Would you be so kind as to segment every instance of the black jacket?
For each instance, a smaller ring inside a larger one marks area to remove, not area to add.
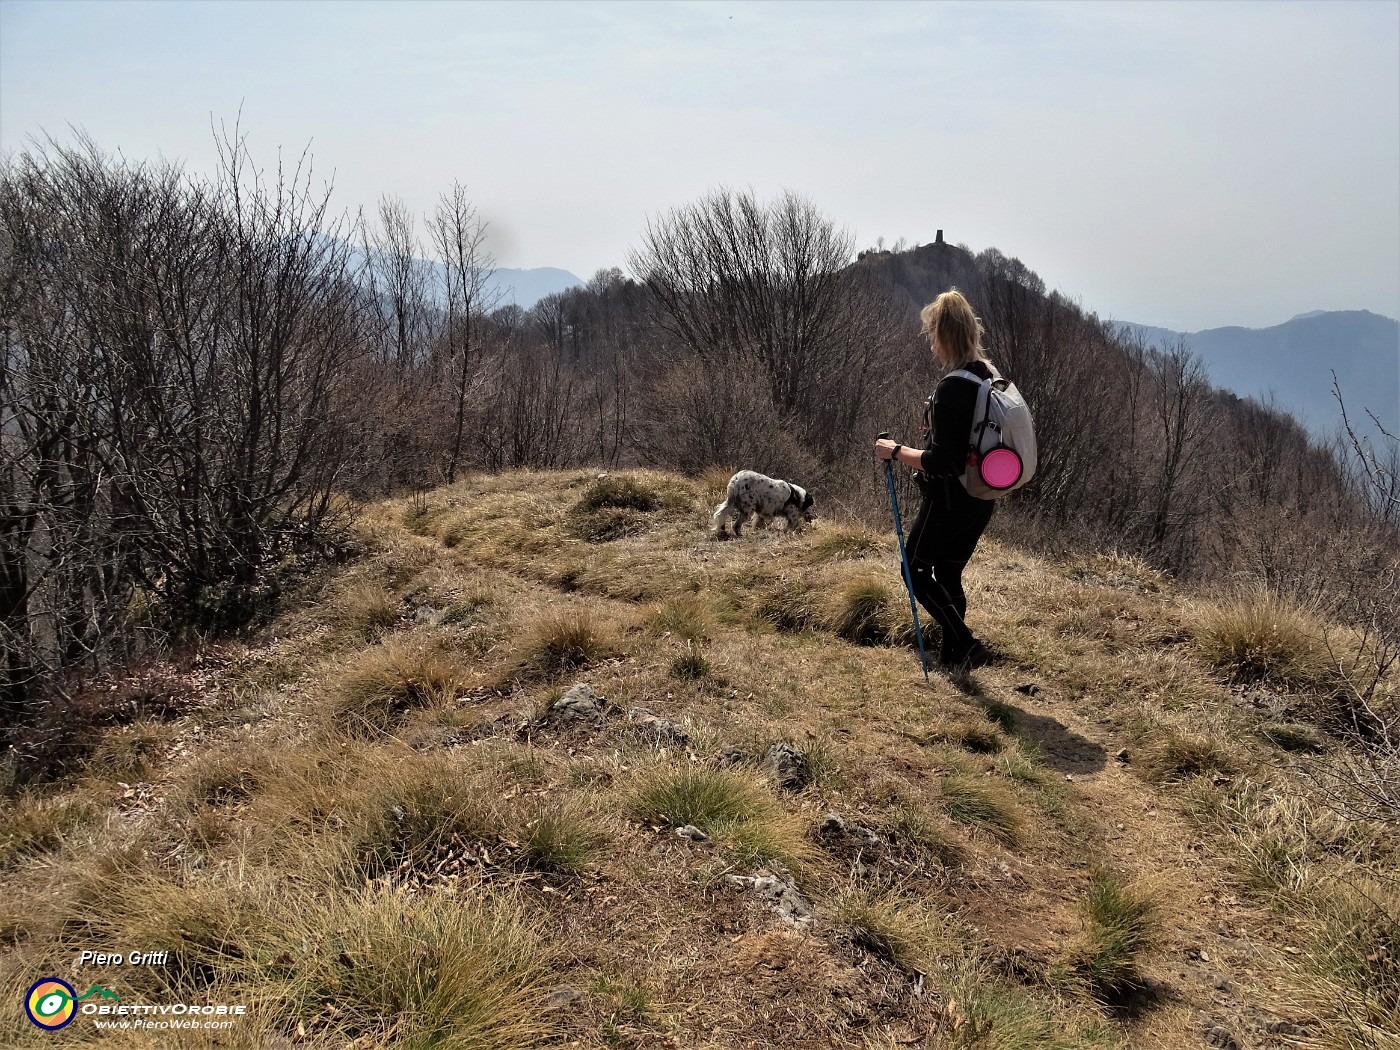
[[[938,384],[934,395],[926,449],[921,456],[921,474],[917,475],[924,500],[909,533],[910,554],[919,562],[931,563],[942,560],[968,561],[993,512],[994,501],[980,499],[969,494],[960,479],[966,468],[970,435],[979,387],[964,377],[948,375]],[[985,379],[993,376],[985,362],[972,361],[965,369]]]
[[[932,479],[962,476],[966,467],[970,435],[979,387],[966,378],[949,374],[942,379],[935,390],[926,448],[921,457],[921,470],[926,477]],[[965,366],[967,370],[986,380],[992,377],[991,371],[983,361],[974,361]]]

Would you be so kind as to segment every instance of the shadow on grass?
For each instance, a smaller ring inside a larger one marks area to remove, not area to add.
[[[1070,730],[1057,720],[1047,716],[1029,713],[1012,705],[994,701],[989,707],[989,713],[1009,731],[1021,739],[1036,745],[1042,753],[1046,765],[1061,772],[1083,774],[1101,771],[1107,763],[1107,752],[1102,746]]]
[[[1100,1001],[1100,1005],[1109,1016],[1120,1023],[1138,1020],[1153,1012],[1168,1006],[1180,1004],[1182,999],[1169,985],[1150,980],[1144,980],[1119,991],[1109,999]]]
[[[980,705],[989,717],[1009,733],[1037,747],[1043,754],[1045,765],[1063,773],[1082,774],[1101,771],[1107,764],[1107,752],[1102,746],[1070,730],[1054,718],[1029,712],[991,696],[970,674],[950,675],[949,682],[967,697]]]

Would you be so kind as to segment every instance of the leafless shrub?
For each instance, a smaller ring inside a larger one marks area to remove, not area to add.
[[[769,399],[784,431],[826,453],[848,441],[872,396],[882,387],[887,347],[903,319],[902,311],[849,264],[853,254],[852,240],[797,194],[785,192],[765,205],[752,194],[722,189],[649,222],[630,263],[657,301],[656,323],[700,368],[690,375],[719,373],[742,385],[744,395]]]
[[[334,543],[332,492],[346,460],[335,383],[359,353],[359,299],[351,285],[342,225],[328,212],[328,193],[313,189],[310,158],[268,176],[255,168],[236,129],[219,137],[220,169],[208,183],[186,176],[173,166],[138,164],[106,156],[88,139],[68,148],[52,143],[9,160],[0,174],[0,228],[3,232],[3,392],[0,560],[0,625],[4,646],[4,703],[12,717],[23,712],[36,683],[63,668],[129,655],[129,613],[137,590],[154,600],[152,625],[200,631],[247,623],[278,586],[275,569],[284,559]]]

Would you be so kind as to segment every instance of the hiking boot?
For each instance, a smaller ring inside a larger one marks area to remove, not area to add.
[[[940,662],[945,669],[958,672],[964,672],[999,662],[1002,657],[979,641],[974,640],[971,646],[960,655],[946,655],[940,652]]]
[[[991,665],[1000,662],[1001,656],[980,642],[976,642],[963,660],[963,664],[969,669]]]

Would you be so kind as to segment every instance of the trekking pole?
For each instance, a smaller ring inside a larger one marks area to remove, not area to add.
[[[893,476],[892,461],[886,459],[885,467],[889,493],[899,545],[902,569],[913,617],[921,664],[926,682],[929,680],[929,673],[917,607],[904,540]],[[877,439],[889,439],[889,432],[882,432],[877,435]]]

